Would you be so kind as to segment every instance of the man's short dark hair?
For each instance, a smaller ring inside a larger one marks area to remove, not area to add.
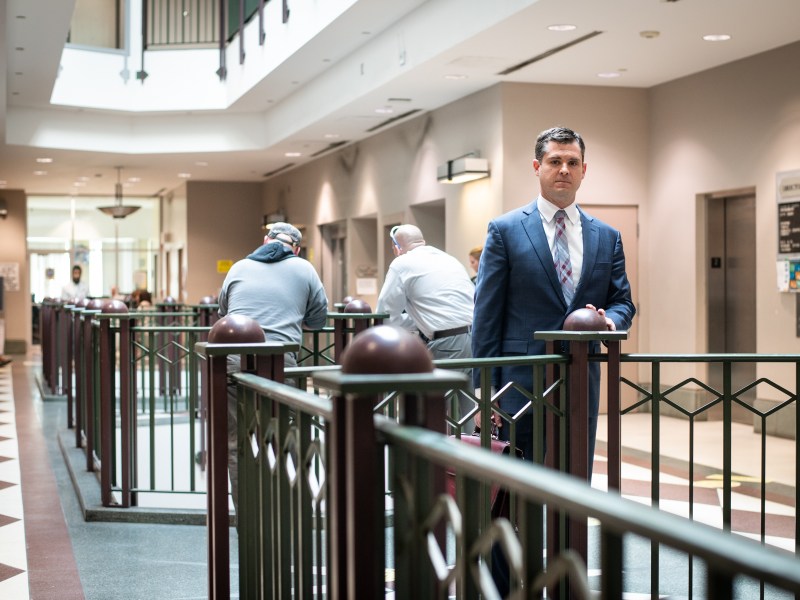
[[[570,144],[576,142],[578,143],[581,151],[581,158],[584,159],[585,155],[585,144],[580,134],[566,127],[558,126],[543,131],[538,135],[535,147],[535,157],[537,161],[541,161],[545,153],[548,142],[553,141],[559,144]]]

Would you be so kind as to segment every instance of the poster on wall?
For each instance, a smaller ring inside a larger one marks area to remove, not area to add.
[[[778,291],[783,292],[800,292],[800,170],[777,173],[776,180],[777,218],[778,237],[777,259]]]
[[[776,183],[778,210],[778,255],[800,254],[800,171],[778,173]]]
[[[4,281],[4,287],[5,291],[13,292],[17,292],[20,290],[19,277],[19,263],[0,263],[0,277],[2,277]]]

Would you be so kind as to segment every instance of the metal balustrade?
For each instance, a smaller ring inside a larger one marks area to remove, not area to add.
[[[662,498],[664,462],[660,455],[660,419],[666,407],[686,418],[690,519],[695,502],[696,474],[704,467],[695,462],[696,423],[712,410],[721,410],[724,464],[719,477],[725,529],[735,529],[737,515],[731,499],[736,479],[742,478],[732,457],[734,440],[731,413],[736,406],[752,414],[760,432],[761,466],[758,473],[745,473],[758,479],[747,492],[758,497],[761,504],[760,540],[763,546],[770,541],[765,506],[776,492],[770,482],[764,449],[768,441],[769,419],[793,420],[797,432],[797,395],[800,388],[800,355],[619,355],[619,363],[638,363],[641,379],[651,379],[646,385],[620,377],[615,366],[606,382],[635,391],[636,401],[624,407],[609,403],[609,489],[625,491],[619,468],[620,439],[624,439],[626,417],[636,414],[650,419],[653,432],[649,466],[652,472],[651,501],[655,507]],[[87,470],[102,468],[102,456],[114,455],[107,478],[115,483],[109,488],[122,506],[127,495],[135,505],[138,481],[125,488],[123,470],[127,460],[115,458],[124,446],[120,429],[112,438],[103,440],[102,427],[108,422],[119,428],[125,410],[121,410],[121,375],[102,361],[123,351],[118,340],[114,350],[100,351],[102,322],[108,322],[115,341],[119,337],[119,324],[132,318],[148,320],[148,325],[131,326],[131,335],[137,334],[135,368],[139,380],[134,386],[138,394],[147,389],[147,399],[139,402],[137,413],[151,424],[151,406],[169,422],[184,410],[203,415],[203,402],[182,399],[194,385],[200,397],[212,384],[203,381],[205,358],[192,351],[194,339],[177,340],[177,330],[157,331],[156,313],[102,316],[93,310],[54,302],[42,311],[43,324],[66,320],[72,327],[43,327],[43,377],[56,364],[67,365],[60,384],[65,391],[74,388],[76,442],[87,450]],[[449,369],[478,368],[484,373],[480,393],[474,393],[470,386],[446,390],[442,393],[449,410],[439,430],[456,436],[465,434],[464,425],[479,410],[486,423],[498,399],[508,388],[497,390],[491,404],[480,399],[492,396],[487,373],[500,364],[530,364],[537,382],[537,388],[528,393],[530,409],[538,413],[537,427],[544,427],[550,414],[559,428],[568,426],[562,416],[571,414],[563,387],[572,385],[569,365],[575,358],[554,354],[536,357],[436,361],[437,367]],[[300,388],[320,391],[311,395],[326,401],[332,392],[325,386],[325,377],[334,377],[338,368],[325,361],[330,366],[309,366],[286,370],[286,378],[300,381]],[[672,367],[676,363],[719,364],[724,375],[719,385],[695,376],[667,386],[664,380],[675,380]],[[738,362],[781,365],[780,376],[764,377],[734,386],[731,371]],[[402,392],[388,390],[375,405],[380,413],[398,422]],[[650,551],[651,593],[657,593],[662,577],[660,567],[664,555],[656,541]],[[769,387],[768,395],[783,397],[767,409],[744,399],[748,392]],[[395,499],[398,489],[395,468],[391,462],[383,485],[379,486],[381,496]],[[557,447],[541,452],[540,459],[551,461],[567,443],[566,430],[562,430]],[[794,488],[779,490],[791,506],[797,485],[798,457],[795,444],[794,460]],[[488,506],[488,484],[483,481],[470,496],[482,499],[480,506]],[[706,399],[688,406],[681,399],[689,387]],[[476,406],[465,414],[458,414],[458,397],[468,396]],[[109,392],[113,396],[115,419],[105,412],[101,395]],[[195,449],[200,452],[211,440],[202,441],[204,429],[198,419]],[[169,353],[178,352],[180,362],[187,360],[176,383],[171,372],[177,358]],[[323,450],[315,450],[314,461],[320,474],[326,473]],[[186,468],[182,478],[199,466],[187,460],[173,472]],[[313,431],[323,432],[324,418],[316,417],[311,420]],[[696,570],[690,558],[687,565],[690,591]],[[522,415],[503,415],[513,436],[514,421]],[[73,360],[51,354],[73,348]],[[159,374],[163,369],[169,385],[159,390]],[[588,361],[609,362],[608,355],[587,356]],[[489,522],[488,511],[475,522],[484,526]],[[559,542],[569,537],[569,527],[557,534]],[[522,509],[517,506],[511,518],[518,519]],[[795,510],[794,539],[799,539]],[[165,333],[160,342],[154,341],[157,333]],[[194,355],[194,362],[188,367],[188,355]],[[564,470],[566,458],[556,461]],[[333,327],[319,335],[331,336]],[[321,433],[311,440],[325,440]]]
[[[248,465],[239,485],[246,487],[249,500],[242,505],[239,525],[240,597],[262,598],[293,594],[300,597],[377,597],[383,594],[385,568],[395,568],[396,597],[443,597],[455,593],[458,598],[490,597],[495,593],[488,565],[494,560],[492,548],[498,544],[509,561],[513,593],[538,598],[547,587],[549,597],[588,597],[586,561],[568,529],[553,542],[543,523],[546,508],[557,507],[567,524],[584,523],[590,518],[599,521],[599,560],[604,575],[599,583],[603,597],[620,597],[625,586],[623,573],[645,540],[654,548],[666,547],[702,564],[703,575],[689,585],[689,595],[701,582],[708,598],[733,597],[743,578],[755,578],[768,593],[779,589],[800,594],[800,562],[792,555],[592,489],[578,479],[451,442],[443,434],[447,394],[466,385],[464,376],[447,370],[421,375],[351,376],[330,369],[315,375],[313,387],[331,391],[327,398],[252,375],[237,375],[244,424],[240,432],[241,451]],[[489,517],[485,490],[498,480],[512,495],[514,508],[509,521]],[[457,476],[457,498],[444,494],[444,469],[453,469]],[[389,406],[403,407],[391,419],[374,413]],[[385,520],[386,479],[391,491],[390,520]],[[391,543],[393,562],[376,549]],[[229,565],[218,554],[216,568],[227,572]],[[215,588],[210,597],[226,597],[228,590]],[[542,560],[544,547],[552,560]]]

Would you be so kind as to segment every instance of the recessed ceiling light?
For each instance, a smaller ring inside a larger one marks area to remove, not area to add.
[[[326,133],[328,134],[324,134],[324,138],[329,139],[338,139],[340,136],[340,134],[334,133]]]
[[[134,177],[129,177],[127,181],[131,183],[137,183],[141,182],[141,178],[136,176],[132,176]]]
[[[82,187],[86,186],[86,182],[84,181],[77,181],[73,183],[74,188],[75,187]]]
[[[468,76],[464,74],[445,74],[442,78],[449,80],[462,80],[467,78]]]
[[[36,163],[48,164],[53,162],[53,159],[48,157],[40,157],[36,158]]]
[[[616,71],[612,71],[614,72],[602,72],[597,74],[598,77],[603,78],[616,78],[621,76],[620,72]]]
[[[393,108],[389,107],[380,107],[375,109],[375,112],[379,114],[391,114],[394,112]]]
[[[37,176],[42,176],[47,174],[47,171],[41,170],[37,170],[32,173]]]
[[[298,157],[302,156],[302,153],[298,152],[287,152],[283,155],[286,157]]]
[[[647,39],[654,39],[660,36],[660,32],[656,30],[644,30],[639,33],[640,37]]]
[[[187,179],[192,177],[191,173],[185,172],[181,172],[176,175],[180,178]]]
[[[91,179],[87,176],[80,176],[79,178],[78,176],[78,181],[85,182],[90,180]]]
[[[561,32],[577,30],[577,26],[572,24],[554,24],[548,26],[547,29],[551,31]]]
[[[727,41],[731,39],[731,36],[728,34],[709,34],[703,36],[703,40],[711,42]]]
[[[208,162],[206,161],[196,161],[195,164],[197,166],[204,167],[208,166]]]

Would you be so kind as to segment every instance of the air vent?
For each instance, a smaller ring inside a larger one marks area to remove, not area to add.
[[[294,163],[288,163],[280,167],[269,172],[263,174],[263,177],[269,177],[278,173],[294,166]]]
[[[326,147],[316,152],[311,154],[310,157],[316,157],[321,155],[327,152],[342,146],[350,142],[348,141],[339,141],[330,144]]]
[[[384,121],[366,130],[366,131],[370,133],[375,131],[388,125],[396,122],[421,111],[423,109],[413,109]]]
[[[586,41],[603,33],[602,31],[594,31],[565,44],[551,49],[541,54],[510,67],[498,73],[498,75],[508,75],[514,72],[558,53],[566,49]]]

